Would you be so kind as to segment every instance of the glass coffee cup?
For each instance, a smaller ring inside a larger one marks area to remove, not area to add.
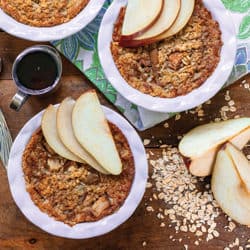
[[[27,48],[21,54],[19,54],[14,63],[12,69],[12,76],[15,83],[18,89],[11,102],[10,107],[17,111],[21,108],[29,96],[38,96],[43,95],[54,92],[59,86],[59,82],[61,77],[62,71],[62,63],[61,58],[58,52],[53,47],[46,45],[38,45]]]

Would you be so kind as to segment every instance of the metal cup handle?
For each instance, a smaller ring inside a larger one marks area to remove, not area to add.
[[[25,102],[28,99],[29,95],[24,93],[19,90],[18,91],[14,96],[12,99],[10,106],[10,108],[14,109],[15,111],[19,111],[19,110]]]

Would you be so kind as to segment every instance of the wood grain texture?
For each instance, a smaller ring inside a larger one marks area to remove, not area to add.
[[[218,239],[207,242],[203,240],[200,246],[195,246],[193,242],[197,239],[190,233],[182,233],[183,242],[174,242],[168,237],[175,234],[174,229],[168,227],[168,220],[165,220],[167,226],[161,229],[159,220],[156,216],[156,212],[150,213],[146,211],[146,206],[155,191],[156,192],[154,188],[147,190],[142,202],[134,214],[128,221],[112,232],[100,237],[94,239],[82,240],[73,240],[56,237],[48,234],[36,227],[25,218],[15,204],[11,196],[8,185],[7,177],[4,168],[0,165],[0,249],[51,249],[55,250],[68,249],[174,249],[184,249],[184,244],[189,245],[189,249],[222,249],[234,240],[235,237],[240,237],[241,245],[246,246],[250,233],[250,229],[243,226],[239,226],[231,233],[225,233],[221,227],[221,234]],[[49,96],[37,98],[38,97],[31,97],[19,112],[12,111],[9,107],[10,101],[16,90],[16,88],[11,78],[11,69],[13,61],[20,51],[34,43],[18,39],[10,36],[3,32],[0,32],[0,55],[3,59],[4,68],[3,72],[0,76],[0,106],[3,111],[13,137],[14,139],[18,132],[27,121],[34,115],[46,107],[50,103],[54,104],[60,102],[65,97],[69,95],[76,98],[85,90],[94,86],[72,65],[65,59],[63,59],[63,76],[61,80],[61,87],[57,92]],[[147,150],[154,153],[151,159],[160,157],[162,151],[159,147],[163,144],[178,145],[178,136],[183,134],[196,125],[206,123],[220,116],[220,108],[227,104],[224,97],[227,90],[223,90],[213,98],[210,105],[204,105],[204,116],[201,121],[196,115],[181,113],[181,117],[178,121],[173,118],[168,121],[169,128],[164,128],[164,122],[155,127],[139,133],[142,139],[150,139],[150,143],[146,146]],[[241,86],[242,79],[228,88],[232,99],[236,102],[237,112],[228,112],[228,117],[234,117],[235,115],[250,116],[250,91]],[[155,207],[164,208],[165,204],[158,200],[154,200],[150,203]],[[103,95],[99,93],[100,100],[103,104],[114,108],[111,104],[107,102]],[[223,226],[225,217],[221,216],[218,220],[219,227]],[[250,75],[243,78],[250,82]],[[143,248],[142,243],[145,241],[147,244]],[[247,147],[246,152],[250,152],[249,147]],[[150,166],[150,172],[152,172],[152,166]]]

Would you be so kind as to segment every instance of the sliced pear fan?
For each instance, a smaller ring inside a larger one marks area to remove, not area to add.
[[[60,105],[57,111],[57,128],[58,134],[61,140],[67,149],[69,150],[91,166],[98,171],[104,174],[108,174],[108,172],[102,168],[98,162],[78,143],[73,132],[72,121],[72,113],[75,102],[76,101],[69,97],[65,99],[64,99]]]
[[[121,173],[122,169],[122,164],[114,142],[109,126],[102,109],[95,91],[87,91],[78,98],[73,109],[72,118],[73,131],[78,141],[97,161],[105,170],[112,174],[117,175]]]
[[[45,110],[43,115],[42,118],[41,126],[43,134],[47,142],[52,149],[59,155],[69,160],[75,161],[78,162],[83,162],[80,158],[75,155],[64,146],[58,135],[57,128],[56,113],[57,115],[57,108],[52,105],[49,105],[47,109]]]

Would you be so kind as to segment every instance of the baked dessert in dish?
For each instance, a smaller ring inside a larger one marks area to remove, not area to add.
[[[42,27],[49,27],[61,24],[69,21],[73,18],[88,4],[89,0],[53,0],[55,1],[49,0],[0,0],[0,8],[8,14],[19,22],[29,25],[33,26]]]
[[[220,60],[220,51],[222,46],[221,33],[218,23],[212,18],[211,14],[206,8],[201,0],[196,0],[192,15],[187,24],[181,31],[174,35],[157,42],[137,47],[129,46],[129,42],[121,41],[121,32],[126,8],[121,9],[120,14],[114,28],[113,35],[113,40],[111,43],[111,52],[115,63],[120,73],[129,85],[141,92],[155,97],[170,98],[185,95],[202,85],[206,81],[216,68]]]
[[[47,143],[40,128],[32,136],[24,152],[22,159],[22,165],[26,184],[26,188],[31,197],[32,201],[44,212],[58,220],[72,226],[78,223],[96,221],[108,215],[113,213],[121,207],[129,193],[133,181],[135,169],[134,168],[134,159],[126,138],[118,128],[109,122],[109,124],[123,167],[121,175],[106,175],[99,172],[89,166],[89,165],[68,160],[55,153]]]

